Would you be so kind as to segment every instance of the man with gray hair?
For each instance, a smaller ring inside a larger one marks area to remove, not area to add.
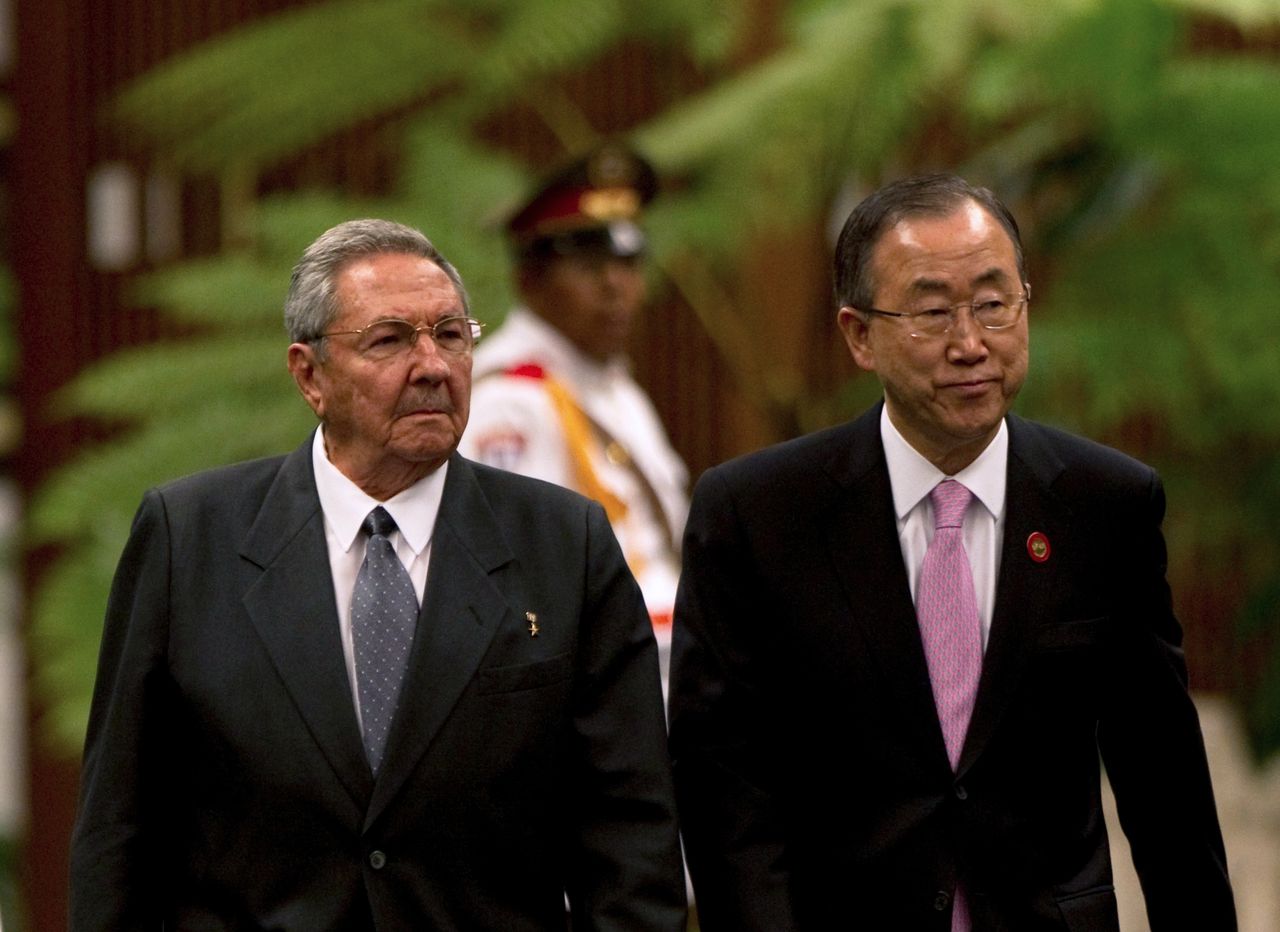
[[[72,929],[255,928],[286,930],[564,929],[566,897],[574,930],[683,930],[685,905],[654,640],[643,601],[600,506],[568,491],[469,462],[455,452],[469,415],[472,348],[480,333],[457,272],[420,232],[387,221],[363,220],[338,225],[310,245],[295,269],[285,308],[289,370],[321,425],[293,454],[203,472],[145,493],[109,599],[72,852]]]

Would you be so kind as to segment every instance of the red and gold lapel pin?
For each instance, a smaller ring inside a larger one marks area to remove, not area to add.
[[[1050,544],[1046,535],[1038,530],[1030,534],[1026,542],[1027,553],[1034,562],[1043,563],[1049,559],[1051,552]]]
[[[528,625],[529,634],[531,638],[536,638],[540,630],[537,620],[537,614],[529,610],[525,615]]]

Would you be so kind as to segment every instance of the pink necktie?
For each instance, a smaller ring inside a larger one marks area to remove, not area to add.
[[[973,495],[968,488],[953,480],[943,480],[930,493],[935,519],[935,533],[923,560],[917,594],[917,614],[938,716],[952,770],[956,769],[974,705],[982,664],[981,629],[972,574],[962,535],[964,515]],[[971,923],[963,889],[957,886],[952,915],[952,932],[970,932]]]

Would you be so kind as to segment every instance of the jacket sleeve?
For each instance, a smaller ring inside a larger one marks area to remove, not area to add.
[[[1116,602],[1118,648],[1110,678],[1110,698],[1098,728],[1099,745],[1145,897],[1152,932],[1197,928],[1232,932],[1237,926],[1224,849],[1198,716],[1189,695],[1181,628],[1173,613],[1166,573],[1167,555],[1161,527],[1166,501],[1159,477],[1152,471],[1128,532],[1116,536],[1128,548],[1128,559],[1117,559]]]
[[[581,622],[579,663],[572,701],[575,777],[566,789],[577,830],[567,886],[573,929],[600,932],[683,932],[686,920],[685,890],[665,729],[656,645],[642,597],[600,506],[592,502],[587,511],[585,606]]]
[[[163,844],[159,834],[165,786],[158,764],[162,752],[166,638],[169,601],[170,557],[164,507],[158,492],[145,495],[115,575],[108,602],[85,747],[78,812],[71,843],[69,921],[71,930],[161,929],[163,913]]]
[[[705,932],[763,930],[778,932],[795,928],[785,829],[776,794],[781,743],[777,738],[781,724],[756,667],[766,611],[761,597],[752,595],[753,557],[738,520],[729,490],[715,469],[704,475],[695,489],[684,543],[682,572],[675,610],[670,701],[672,758],[684,841],[701,927]]]

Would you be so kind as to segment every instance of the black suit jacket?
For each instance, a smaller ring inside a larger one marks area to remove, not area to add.
[[[364,757],[339,637],[334,595],[308,441],[288,457],[251,462],[183,479],[146,494],[119,566],[108,608],[72,851],[71,925],[75,929],[472,930],[563,929],[566,890],[576,929],[683,929],[683,884],[666,752],[656,650],[642,600],[599,506],[552,486],[452,458],[434,536],[428,583],[399,707],[380,774],[375,781]],[[532,637],[525,612],[535,612],[539,633]]]
[[[710,469],[695,487],[675,622],[671,696],[671,744],[686,851],[704,930],[947,930],[952,893],[961,879],[979,931],[1118,930],[1106,833],[1100,803],[1099,748],[1115,790],[1154,930],[1234,930],[1232,899],[1197,716],[1187,693],[1185,667],[1165,574],[1162,488],[1153,470],[1108,448],[1011,416],[1005,527],[993,620],[975,708],[957,773],[948,764],[898,538],[876,407],[856,421]],[[1026,543],[1033,532],[1044,534],[1052,548],[1045,562],[1032,560]]]

